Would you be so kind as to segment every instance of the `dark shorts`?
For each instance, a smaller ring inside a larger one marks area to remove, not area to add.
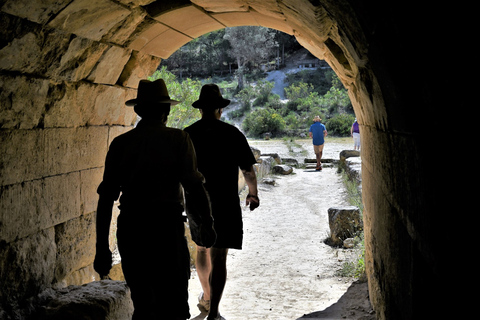
[[[214,227],[217,235],[217,239],[214,245],[217,248],[223,248],[242,249],[243,235],[243,230],[242,211],[238,199],[229,204],[212,202],[212,213],[214,220]]]

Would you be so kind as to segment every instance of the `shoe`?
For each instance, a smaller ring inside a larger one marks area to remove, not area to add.
[[[204,293],[202,292],[201,292],[198,298],[199,304],[198,302],[197,306],[202,312],[202,309],[207,312],[209,312],[210,308],[210,300],[205,300],[203,297]]]

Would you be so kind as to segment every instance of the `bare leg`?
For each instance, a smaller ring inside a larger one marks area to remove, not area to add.
[[[316,168],[317,170],[321,168],[321,162],[322,152],[318,152],[320,153],[316,153],[316,158],[317,164]]]
[[[196,270],[203,290],[203,296],[204,300],[210,300],[210,289],[209,278],[212,270],[210,254],[210,249],[203,247],[197,246]]]
[[[211,263],[212,267],[212,271],[210,275],[210,311],[209,315],[207,319],[213,319],[219,315],[219,305],[224,289],[226,283],[227,275],[227,270],[226,263],[228,251],[228,248],[215,248],[211,247],[210,252],[212,261]]]

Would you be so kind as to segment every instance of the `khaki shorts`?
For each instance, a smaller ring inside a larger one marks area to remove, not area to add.
[[[324,145],[324,144],[320,145],[313,145],[314,149],[314,153],[317,154],[323,151]]]

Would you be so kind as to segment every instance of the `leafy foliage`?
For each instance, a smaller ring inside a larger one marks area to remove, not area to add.
[[[200,119],[200,115],[199,111],[191,106],[193,102],[197,100],[199,96],[202,84],[200,81],[188,78],[180,82],[176,80],[176,76],[172,73],[168,71],[165,66],[158,70],[150,77],[148,79],[152,81],[162,78],[165,81],[170,97],[175,100],[181,101],[182,102],[171,107],[170,114],[168,118],[167,126],[182,129]]]
[[[260,136],[265,133],[269,132],[273,134],[280,133],[284,131],[286,126],[285,121],[281,115],[277,113],[274,109],[268,108],[263,109],[258,109],[247,115],[243,123],[243,128],[247,134],[254,136]]]

